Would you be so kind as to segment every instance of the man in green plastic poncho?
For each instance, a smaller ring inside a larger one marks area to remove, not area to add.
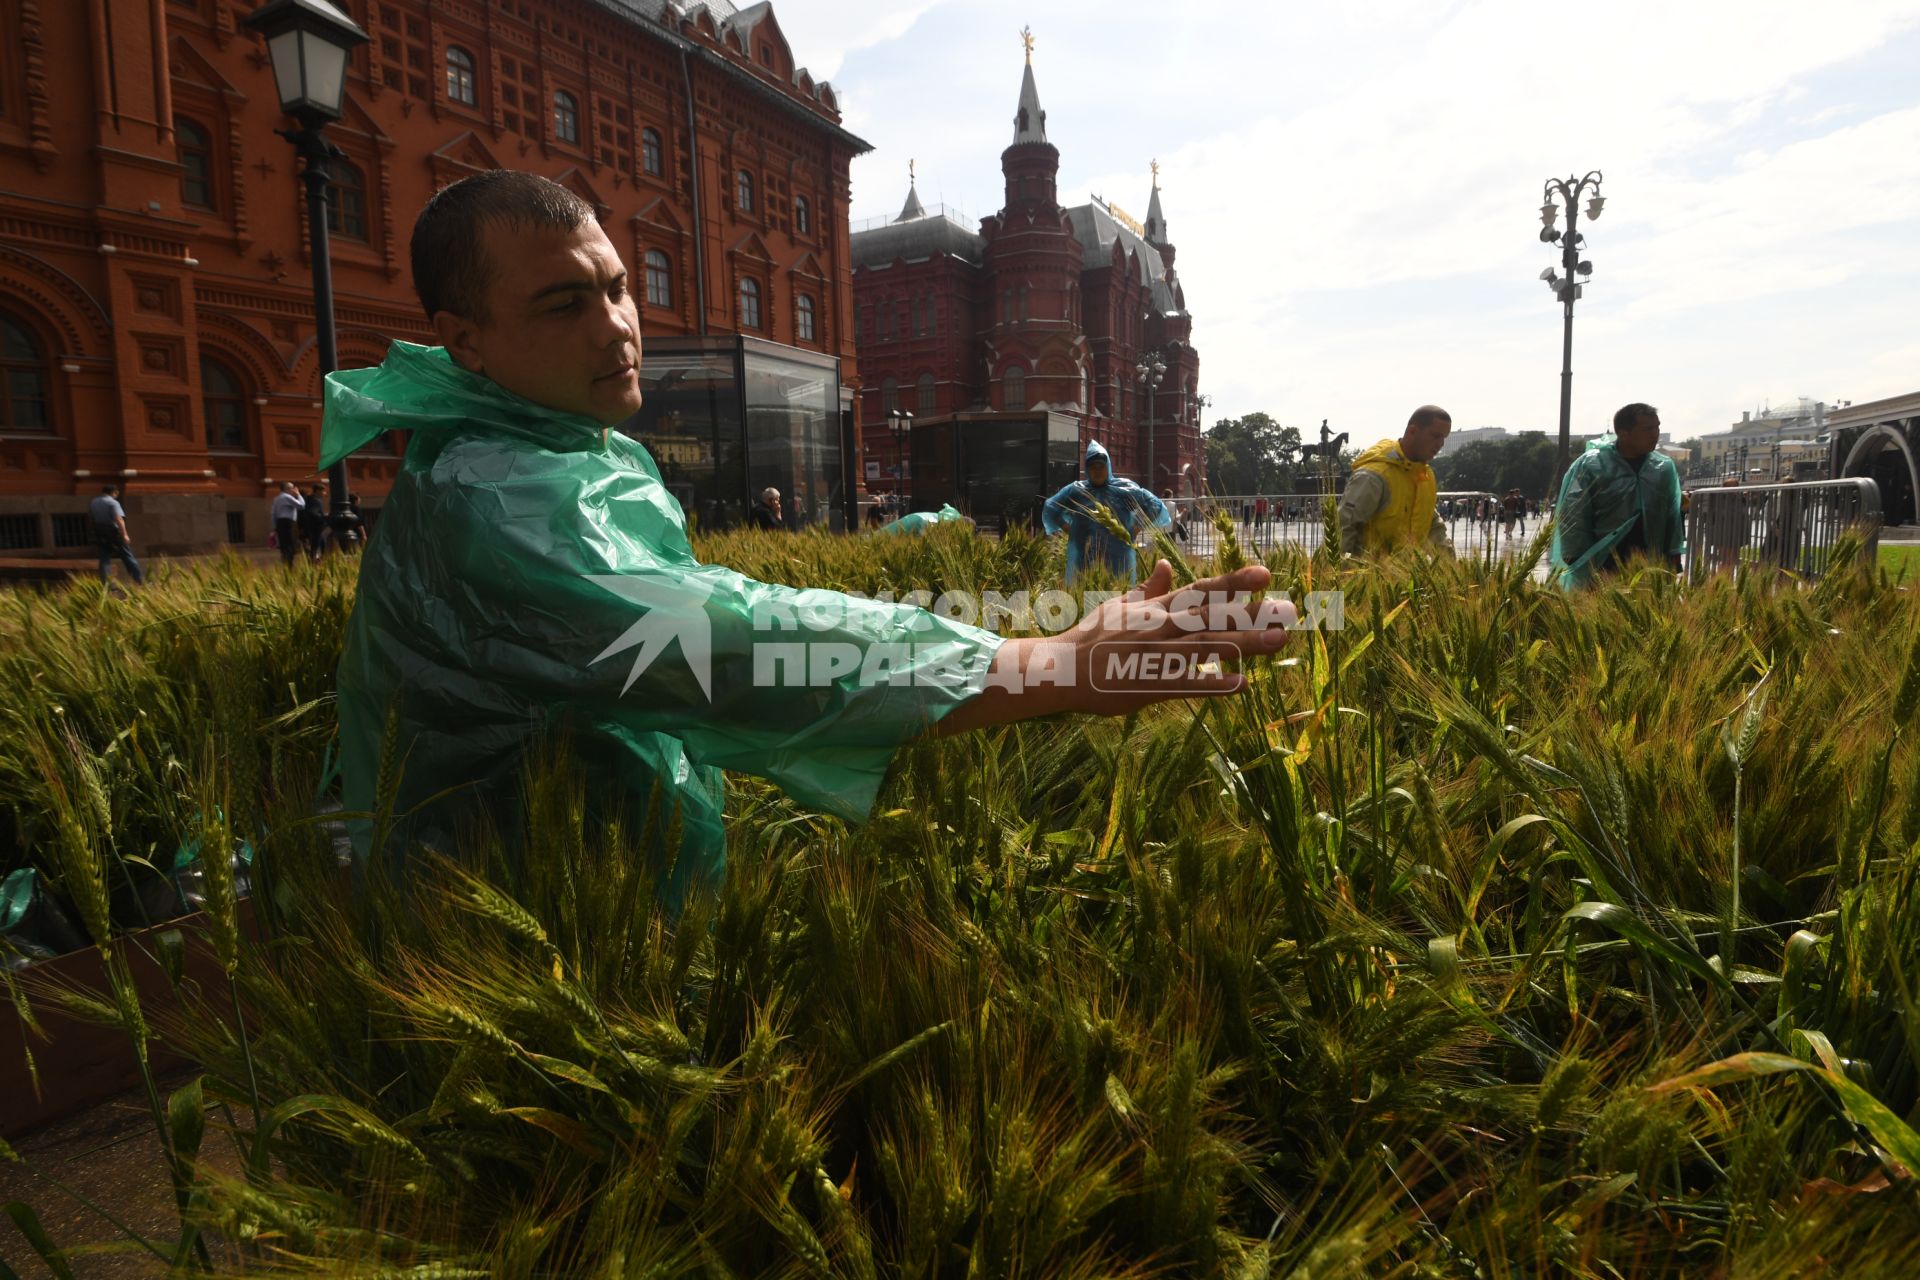
[[[938,511],[910,512],[879,527],[879,532],[894,534],[908,533],[913,534],[923,533],[937,524],[946,523],[972,523],[969,517],[948,504],[943,504]]]
[[[624,267],[589,206],[563,187],[526,173],[491,171],[448,186],[424,207],[412,236],[414,283],[442,346],[394,344],[383,366],[328,375],[322,467],[387,431],[409,432],[404,461],[364,556],[339,681],[344,809],[358,815],[380,810],[384,743],[399,777],[382,854],[393,859],[419,841],[455,854],[465,823],[484,814],[510,825],[526,757],[533,744],[563,738],[601,802],[643,808],[658,797],[681,825],[668,901],[721,872],[723,768],[769,777],[802,802],[853,821],[866,817],[896,747],[927,731],[951,732],[1068,710],[1118,714],[1166,697],[1236,692],[1243,677],[1217,674],[1174,688],[1159,680],[1093,680],[1096,646],[1258,654],[1280,647],[1293,616],[1289,605],[1238,618],[1207,609],[1206,599],[1265,589],[1267,570],[1253,567],[1174,596],[1164,561],[1140,589],[1058,636],[1008,639],[907,606],[763,584],[693,558],[682,513],[643,446],[611,429],[641,407],[640,330]],[[361,858],[373,852],[373,823],[360,817],[349,822]]]
[[[1678,571],[1685,540],[1679,472],[1671,459],[1656,450],[1661,426],[1658,412],[1650,405],[1635,403],[1622,407],[1613,418],[1614,438],[1592,441],[1568,469],[1556,507],[1552,563],[1563,589],[1589,585],[1597,573],[1610,572],[1638,553]]]

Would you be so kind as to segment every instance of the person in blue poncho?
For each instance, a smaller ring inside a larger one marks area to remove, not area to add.
[[[1148,523],[1165,529],[1172,524],[1172,516],[1164,502],[1146,488],[1124,478],[1112,476],[1109,453],[1097,440],[1088,443],[1084,459],[1085,479],[1069,483],[1045,502],[1042,513],[1043,529],[1050,534],[1065,532],[1069,536],[1064,580],[1071,585],[1092,565],[1099,564],[1123,582],[1133,582],[1137,570],[1134,548],[1102,527],[1091,512],[1103,506],[1130,531],[1136,533]]]
[[[1191,657],[1276,650],[1295,616],[1289,606],[1254,618],[1206,611],[1207,596],[1264,591],[1271,575],[1255,565],[1176,594],[1164,560],[1141,586],[1058,635],[1007,637],[907,605],[761,582],[695,558],[681,507],[643,444],[615,428],[642,407],[641,328],[626,268],[588,204],[566,188],[531,174],[495,169],[446,186],[425,205],[412,234],[413,279],[440,346],[395,342],[381,367],[328,374],[321,467],[394,430],[409,433],[400,469],[363,556],[338,679],[342,799],[356,856],[399,872],[419,844],[461,855],[468,826],[483,820],[511,838],[526,763],[557,746],[580,767],[591,817],[654,833],[668,903],[721,875],[725,858],[723,769],[761,775],[807,806],[857,822],[868,814],[898,746],[910,740],[1062,712],[1125,713],[1160,699],[1240,691],[1242,674],[1206,675],[1171,686],[1146,674],[1094,680],[1096,655],[1150,645]]]
[[[1685,544],[1679,472],[1671,459],[1656,450],[1661,426],[1658,412],[1650,405],[1635,403],[1623,407],[1614,415],[1614,438],[1594,440],[1567,470],[1555,512],[1553,566],[1562,588],[1571,589],[1591,584],[1596,574],[1613,570],[1638,553],[1678,571]]]

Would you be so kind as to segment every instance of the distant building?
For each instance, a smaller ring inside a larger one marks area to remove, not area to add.
[[[1743,411],[1741,420],[1726,431],[1709,434],[1687,442],[1694,449],[1693,476],[1717,481],[1723,475],[1738,475],[1744,480],[1756,476],[1765,482],[1810,478],[1823,468],[1828,452],[1827,440],[1829,405],[1802,397],[1756,412]]]
[[[868,489],[893,489],[901,462],[914,456],[889,435],[889,412],[903,408],[921,425],[964,421],[967,433],[991,431],[997,415],[1065,414],[1078,424],[1080,447],[1093,438],[1111,450],[1117,471],[1157,490],[1196,493],[1204,483],[1197,394],[1199,360],[1155,176],[1143,224],[1101,199],[1066,208],[1057,203],[1058,151],[1049,140],[1028,51],[1010,145],[1001,153],[1005,204],[975,229],[949,209],[923,207],[913,182],[898,217],[856,229],[851,238],[856,346],[863,384],[860,418]],[[1137,378],[1136,364],[1156,354],[1166,370],[1152,399]]]
[[[1456,429],[1450,433],[1441,453],[1456,453],[1466,445],[1479,442],[1511,439],[1516,434],[1505,428],[1493,427],[1477,427],[1479,428]]]

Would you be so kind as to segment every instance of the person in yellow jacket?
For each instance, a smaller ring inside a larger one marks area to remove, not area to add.
[[[1375,554],[1424,543],[1432,551],[1450,550],[1446,529],[1435,512],[1437,485],[1430,463],[1451,433],[1451,417],[1444,409],[1427,404],[1414,411],[1399,441],[1385,439],[1357,456],[1338,508],[1343,550],[1350,554]]]

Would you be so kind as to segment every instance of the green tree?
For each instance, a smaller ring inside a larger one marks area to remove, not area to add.
[[[1552,485],[1556,451],[1555,441],[1543,432],[1531,431],[1503,439],[1478,440],[1456,449],[1445,450],[1432,462],[1440,489],[1447,491],[1482,491],[1502,494],[1515,487],[1528,497],[1545,499]]]
[[[1242,417],[1217,420],[1206,433],[1205,442],[1209,487],[1219,494],[1242,494],[1289,491],[1300,456],[1301,436],[1298,428],[1279,424],[1269,415],[1257,411]]]

